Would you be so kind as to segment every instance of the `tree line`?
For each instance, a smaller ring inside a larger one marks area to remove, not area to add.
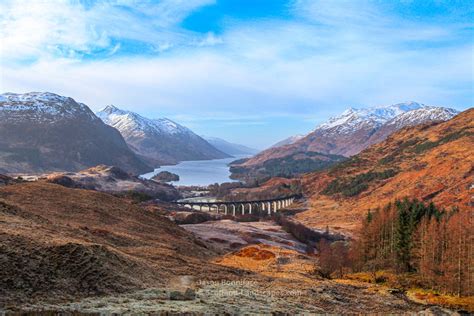
[[[417,285],[445,293],[463,296],[474,295],[474,233],[473,226],[474,216],[473,212],[466,211],[462,212],[456,209],[448,210],[437,208],[433,203],[425,204],[417,200],[404,199],[395,201],[380,209],[369,211],[362,224],[358,234],[359,238],[349,243],[342,244],[341,242],[330,244],[324,241],[319,244],[320,258],[320,268],[322,273],[329,274],[335,272],[342,274],[342,268],[350,268],[354,271],[371,271],[375,276],[377,271],[390,269],[401,275],[410,275],[416,278]]]

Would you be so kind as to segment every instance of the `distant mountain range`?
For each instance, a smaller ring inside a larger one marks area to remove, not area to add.
[[[257,150],[212,137],[202,138],[189,129],[166,118],[150,119],[133,112],[123,110],[109,105],[95,115],[85,104],[79,103],[71,98],[47,92],[32,92],[23,94],[7,93],[0,95],[0,173],[38,173],[54,171],[78,171],[101,164],[115,166],[135,174],[144,173],[159,165],[175,163],[186,160],[201,160],[225,158],[241,155],[255,154]],[[382,141],[396,131],[406,127],[428,122],[445,121],[459,113],[451,108],[429,106],[413,102],[362,109],[350,109],[320,125],[306,136],[296,136],[279,143],[284,145],[270,148],[249,159],[234,163],[232,168],[235,179],[248,175],[259,176],[294,175],[326,167],[349,156],[356,154],[371,145]]]
[[[49,93],[32,92],[23,94],[7,93],[0,95],[0,173],[33,173],[55,171],[75,171],[101,164],[113,165],[135,174],[150,171],[154,169],[133,153],[117,130],[103,123],[85,104],[79,103],[71,98]]]
[[[232,143],[220,138],[214,137],[209,137],[203,136],[207,141],[208,142],[216,148],[225,153],[232,156],[251,155],[257,154],[260,150],[248,147],[243,145]]]
[[[340,115],[332,118],[317,127],[309,134],[293,142],[285,140],[282,146],[272,147],[247,160],[234,164],[233,170],[238,172],[233,176],[240,178],[242,174],[281,175],[287,175],[293,171],[284,166],[284,172],[280,174],[278,169],[273,162],[280,161],[290,161],[292,165],[297,165],[294,161],[312,159],[310,160],[320,159],[320,154],[329,155],[334,155],[338,161],[340,156],[348,157],[358,153],[373,144],[381,142],[394,132],[405,127],[430,122],[445,121],[456,115],[458,111],[450,108],[430,106],[414,102],[408,102],[391,105],[360,109],[349,108]],[[299,168],[297,173],[314,171]],[[265,165],[272,165],[271,172],[266,171]],[[309,169],[315,165],[307,163]],[[314,157],[309,157],[310,153]]]
[[[228,158],[232,156],[219,150],[214,147],[201,137],[197,135],[189,129],[166,118],[150,119],[133,112],[120,109],[114,106],[110,105],[95,114],[105,123],[117,129],[122,135],[132,150],[151,164],[158,166],[164,164],[173,164],[180,161],[193,160],[204,160],[224,158]]]
[[[133,174],[145,173],[162,164],[172,164],[187,160],[202,160],[228,158],[234,155],[249,155],[259,151],[237,144],[233,144],[217,138],[209,138],[209,142],[185,127],[166,118],[150,119],[133,112],[120,109],[109,105],[95,115],[86,104],[77,102],[71,98],[48,92],[33,92],[24,94],[6,93],[0,95],[0,173],[40,173],[56,171],[76,171],[102,164],[118,167]]]

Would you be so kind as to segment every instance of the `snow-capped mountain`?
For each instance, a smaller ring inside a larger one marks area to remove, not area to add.
[[[109,105],[96,114],[105,123],[119,130],[122,135],[131,148],[138,154],[144,157],[151,163],[156,165],[176,163],[180,161],[191,160],[201,160],[225,158],[230,156],[215,148],[205,140],[187,128],[166,118],[150,119],[133,112],[120,109],[114,106]]]
[[[430,122],[445,121],[456,115],[459,111],[449,108],[430,106],[415,102],[407,102],[384,106],[379,106],[362,109],[350,108],[339,115],[331,118],[318,126],[310,133],[292,144],[268,149],[251,158],[241,165],[248,167],[252,166],[259,167],[266,161],[277,158],[290,157],[302,152],[309,153],[309,152],[349,156],[356,154],[371,145],[382,141],[395,131],[405,127]]]
[[[393,118],[386,123],[387,126],[395,126],[398,128],[404,128],[402,127],[417,125],[425,122],[434,121],[446,121],[450,119],[459,113],[458,111],[453,109],[449,108],[430,106],[424,106],[421,108],[405,112],[398,115]]]
[[[437,122],[446,121],[452,118],[460,112],[450,108],[430,106],[423,106],[421,108],[401,113],[385,123],[370,137],[368,144],[371,145],[380,142],[396,131],[409,126],[413,126],[429,122]]]
[[[127,135],[128,137],[141,136],[145,133],[152,133],[160,135],[187,134],[194,134],[191,130],[166,118],[153,119],[149,119],[133,112],[122,110],[112,105],[110,105],[95,114],[108,125],[112,125],[120,131],[123,135]]]
[[[216,148],[223,152],[228,154],[232,156],[247,155],[253,155],[259,152],[259,150],[257,149],[251,148],[244,145],[232,143],[220,138],[215,137],[211,137],[201,136],[208,142]]]
[[[102,164],[113,165],[133,173],[142,173],[152,169],[131,151],[118,131],[103,123],[85,104],[79,103],[71,98],[47,92],[31,92],[23,94],[7,93],[0,95],[0,171],[11,173],[61,171],[75,171]]]
[[[414,102],[406,102],[393,105],[385,106],[380,106],[362,109],[349,108],[340,115],[329,119],[328,121],[318,126],[314,131],[320,130],[329,131],[336,134],[350,134],[360,129],[377,128],[381,126],[390,120],[404,113],[415,110],[426,108],[426,105]]]
[[[357,109],[351,108],[343,112],[341,115],[331,118],[326,122],[317,126],[309,135],[294,144],[304,145],[306,150],[348,156],[356,154],[370,145],[382,141],[390,134],[404,127],[430,122],[448,120],[458,113],[456,110],[450,108],[430,106],[415,102],[407,102],[384,106],[379,106],[362,109]]]
[[[84,104],[75,102],[72,98],[63,96],[48,92],[31,92],[26,94],[6,93],[0,95],[0,116],[6,117],[10,120],[16,119],[19,120],[39,120],[56,121],[65,118],[86,117],[92,120],[97,120],[97,118],[91,110]]]

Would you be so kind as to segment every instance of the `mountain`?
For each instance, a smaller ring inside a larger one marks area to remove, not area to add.
[[[146,118],[134,112],[122,110],[114,106],[109,105],[97,113],[97,116],[101,118],[103,122],[119,130],[122,135],[132,150],[156,166],[163,164],[171,164],[187,160],[204,160],[224,158],[231,156],[215,148],[205,140],[191,131],[191,130],[166,118],[154,119]]]
[[[427,203],[432,202],[449,210],[455,206],[461,211],[469,211],[473,208],[472,191],[474,183],[474,109],[470,109],[445,122],[432,122],[402,129],[392,134],[385,140],[370,147],[346,161],[336,165],[328,170],[307,174],[302,177],[304,192],[309,198],[309,210],[298,215],[300,220],[311,226],[323,228],[328,224],[331,228],[336,226],[349,232],[353,232],[369,209],[383,207],[390,202],[406,197],[418,199]]]
[[[424,106],[424,107],[406,112],[400,114],[388,121],[377,130],[370,138],[368,142],[370,144],[375,144],[385,139],[394,132],[405,127],[418,125],[427,122],[432,122],[447,121],[459,113],[458,111],[448,108],[428,106]]]
[[[407,102],[386,106],[380,106],[363,109],[357,109],[351,108],[345,111],[340,115],[332,118],[317,127],[309,134],[292,144],[286,145],[280,147],[270,148],[243,162],[238,164],[239,167],[244,167],[248,169],[258,169],[267,161],[277,159],[288,159],[306,153],[313,153],[349,156],[354,155],[371,145],[382,141],[390,134],[404,127],[411,126],[427,122],[444,121],[459,113],[455,110],[449,108],[429,106],[414,102]]]
[[[304,135],[294,135],[296,136],[291,136],[276,143],[269,148],[272,148],[279,147],[292,144],[298,141],[303,138],[304,138]]]
[[[153,169],[132,152],[118,131],[103,123],[85,104],[79,103],[71,98],[47,92],[32,92],[23,94],[5,93],[0,96],[0,171],[11,173],[34,173],[54,171],[75,171],[102,164],[117,166],[126,171],[137,174]]]
[[[247,155],[253,155],[259,152],[259,150],[242,145],[229,142],[223,139],[215,137],[207,137],[203,136],[206,140],[206,141],[219,150],[227,154],[232,156]]]

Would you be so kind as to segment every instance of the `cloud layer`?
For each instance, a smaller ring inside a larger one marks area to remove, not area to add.
[[[472,23],[465,19],[466,9],[462,14],[445,5],[442,16],[414,17],[400,13],[405,4],[394,7],[371,1],[291,1],[287,3],[287,17],[274,16],[257,19],[235,18],[223,10],[220,30],[210,28],[204,32],[182,27],[184,19],[220,3],[203,0],[187,1],[169,0],[160,2],[122,1],[79,2],[75,1],[7,1],[0,4],[1,65],[2,69],[0,87],[2,91],[16,91],[47,90],[71,96],[97,109],[110,102],[147,115],[159,116],[166,115],[193,125],[205,134],[217,135],[215,131],[198,124],[212,116],[236,127],[227,137],[239,142],[238,127],[245,128],[245,121],[262,136],[251,145],[263,146],[287,135],[303,132],[292,127],[273,136],[264,135],[268,128],[286,116],[301,119],[300,129],[310,129],[316,122],[349,106],[387,104],[410,100],[439,105],[453,106],[462,109],[473,105],[473,62]],[[308,117],[315,117],[315,122],[307,123]]]

